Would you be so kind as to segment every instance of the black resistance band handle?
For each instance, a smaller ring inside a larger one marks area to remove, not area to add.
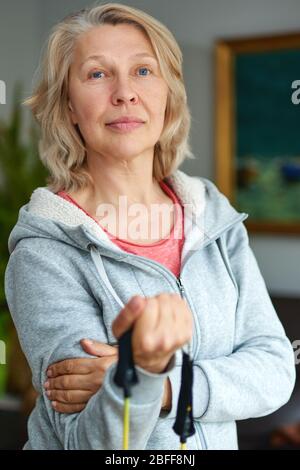
[[[135,368],[133,359],[132,346],[132,329],[130,329],[121,336],[118,341],[119,346],[118,349],[118,362],[116,372],[114,377],[114,381],[118,386],[123,388],[125,397],[131,397],[131,387],[137,383],[138,383],[138,379]]]
[[[176,419],[174,424],[173,429],[176,434],[180,436],[182,443],[185,443],[187,438],[195,434],[195,430],[193,420],[192,394],[193,382],[193,362],[189,355],[183,351],[182,375],[181,380],[181,385],[179,397],[178,402]]]

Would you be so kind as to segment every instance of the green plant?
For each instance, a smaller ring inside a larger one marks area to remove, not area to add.
[[[21,85],[18,83],[15,88],[13,109],[8,123],[0,122],[0,277],[1,281],[0,296],[0,306],[5,305],[5,300],[3,284],[3,278],[6,265],[9,257],[7,245],[8,238],[11,231],[17,220],[20,207],[29,201],[32,191],[39,186],[44,186],[47,173],[38,156],[38,148],[39,132],[34,121],[32,120],[29,127],[26,140],[23,143],[21,135],[23,124],[22,110],[20,105]]]
[[[24,138],[22,140],[22,132],[24,121],[21,105],[21,94],[22,86],[18,82],[14,89],[13,107],[11,115],[7,122],[0,121],[0,341],[4,336],[7,340],[9,326],[7,320],[8,310],[4,290],[4,276],[9,257],[8,248],[8,241],[9,235],[17,220],[20,207],[28,202],[33,191],[37,187],[46,185],[47,172],[40,160],[38,151],[39,131],[36,124],[32,119],[28,127]],[[2,370],[2,385],[3,383],[3,366],[1,366]]]

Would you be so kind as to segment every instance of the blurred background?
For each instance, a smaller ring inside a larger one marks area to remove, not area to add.
[[[31,384],[31,375],[21,350],[8,312],[3,289],[3,275],[8,260],[7,241],[10,232],[17,219],[19,208],[28,201],[34,188],[45,185],[45,172],[38,159],[37,141],[39,133],[28,110],[22,108],[19,103],[31,93],[34,75],[40,59],[42,48],[52,26],[66,15],[92,3],[84,0],[70,0],[45,2],[41,0],[0,0],[0,84],[5,83],[5,102],[0,96],[0,449],[21,449],[26,440],[26,422],[36,397]],[[182,50],[184,59],[184,74],[189,106],[192,114],[191,145],[197,160],[185,162],[181,168],[189,174],[203,176],[216,182],[215,159],[215,106],[214,48],[218,39],[294,32],[300,32],[300,0],[211,0],[142,0],[136,1],[117,2],[140,8],[160,20],[172,31]],[[250,243],[254,251],[274,305],[291,341],[295,346],[295,360],[300,346],[300,235],[250,233]],[[239,444],[241,449],[276,449],[283,448],[300,449],[300,385],[298,380],[290,402],[268,417],[238,422]],[[298,445],[295,438],[275,443],[274,432],[282,426],[299,424]]]

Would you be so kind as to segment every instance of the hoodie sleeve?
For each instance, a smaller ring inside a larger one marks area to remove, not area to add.
[[[205,422],[220,422],[238,420],[265,416],[275,411],[282,406],[289,400],[295,384],[295,362],[293,349],[278,318],[249,242],[248,233],[244,225],[241,221],[218,240],[219,248],[230,275],[238,292],[238,302],[236,312],[235,343],[232,354],[227,356],[195,361],[193,370],[194,374],[193,401],[194,419]],[[168,418],[176,416],[176,407],[180,386],[179,367],[169,373],[174,401],[171,409],[168,413],[162,412],[162,416]]]
[[[116,363],[108,369],[101,388],[89,401],[83,412],[72,414],[65,414],[54,411],[44,389],[47,367],[55,362],[70,358],[90,356],[83,351],[79,342],[83,338],[91,338],[103,342],[107,342],[99,305],[82,284],[63,269],[63,262],[59,265],[44,253],[18,246],[11,255],[5,274],[5,289],[8,305],[17,330],[21,346],[31,368],[35,388],[41,395],[40,401],[46,409],[47,417],[55,434],[64,449],[122,449],[123,425],[123,392],[113,381]],[[136,366],[139,382],[134,388],[134,392],[130,402],[130,449],[145,449],[149,438],[157,422],[161,410],[164,382],[168,374],[175,366],[175,354],[163,374],[154,374]]]

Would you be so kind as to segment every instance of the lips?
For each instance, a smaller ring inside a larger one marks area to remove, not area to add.
[[[106,126],[110,128],[112,130],[123,133],[127,132],[132,131],[142,126],[142,125],[146,123],[140,117],[131,115],[123,115],[125,116],[121,116],[114,120],[106,124]]]
[[[141,118],[134,116],[122,116],[118,118],[107,123],[107,125],[122,123],[144,123],[144,122]]]
[[[122,122],[107,124],[107,127],[118,131],[125,132],[131,131],[140,127],[145,123],[141,122],[129,121],[131,122]]]

